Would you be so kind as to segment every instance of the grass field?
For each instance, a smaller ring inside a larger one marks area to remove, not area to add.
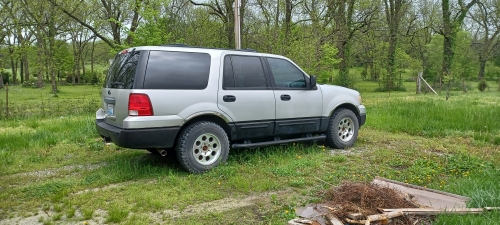
[[[346,180],[367,182],[378,176],[472,197],[469,207],[500,206],[500,119],[500,94],[495,89],[482,93],[472,89],[469,93],[453,92],[449,100],[442,95],[415,95],[414,91],[385,93],[372,92],[374,83],[360,81],[359,85],[368,114],[367,124],[360,130],[359,138],[354,147],[344,150],[334,150],[315,145],[296,144],[244,150],[232,150],[226,164],[202,175],[191,175],[184,171],[171,154],[161,158],[144,151],[124,149],[102,143],[95,131],[93,110],[98,107],[100,87],[82,86],[63,86],[58,98],[50,97],[48,89],[19,88],[12,99],[21,108],[33,110],[40,106],[38,100],[57,102],[65,106],[77,103],[89,105],[87,110],[58,114],[23,116],[0,120],[0,224],[10,224],[22,221],[44,224],[110,223],[129,224],[282,224],[295,217],[293,208],[321,200],[320,191]],[[479,215],[453,216],[441,216],[436,219],[435,224],[494,224],[500,220],[500,213],[493,212]]]

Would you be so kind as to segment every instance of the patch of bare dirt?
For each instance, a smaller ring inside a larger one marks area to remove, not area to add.
[[[155,222],[160,223],[164,217],[171,218],[177,218],[182,217],[191,216],[208,212],[214,213],[227,211],[250,206],[254,205],[258,202],[270,201],[270,195],[281,195],[288,194],[289,190],[274,192],[267,192],[256,195],[250,195],[243,198],[226,198],[209,202],[191,205],[182,210],[166,210],[162,212],[151,213],[151,218],[155,218]]]

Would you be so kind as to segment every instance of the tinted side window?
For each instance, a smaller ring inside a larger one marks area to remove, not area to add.
[[[251,56],[242,56],[232,55],[231,58],[232,66],[234,77],[234,88],[263,88],[267,87],[266,82],[265,76],[262,64],[259,57]]]
[[[267,58],[271,71],[273,75],[276,87],[281,88],[307,88],[306,84],[305,77],[302,71],[300,70],[294,65],[288,61],[283,59],[273,58]]]
[[[234,87],[234,78],[231,60],[231,57],[228,55],[226,55],[224,59],[224,63],[223,80],[223,88],[230,87]]]
[[[134,51],[126,53],[118,53],[110,66],[104,83],[104,87],[107,88],[132,89],[135,77],[136,72],[136,68],[140,57],[140,51]]]
[[[144,83],[144,89],[204,89],[207,87],[210,70],[210,64],[211,58],[209,54],[205,53],[173,52],[165,51],[151,51],[148,62]]]

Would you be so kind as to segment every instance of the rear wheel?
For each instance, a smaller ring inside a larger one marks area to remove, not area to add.
[[[355,114],[350,110],[341,108],[334,111],[330,119],[329,124],[326,135],[326,141],[329,147],[341,149],[349,147],[353,145],[357,139],[359,127],[359,123],[357,118]]]
[[[228,137],[224,130],[218,125],[212,122],[203,121],[201,122],[197,122],[190,125],[180,133],[176,150],[178,159],[181,165],[187,170],[192,173],[203,173],[219,165],[227,160],[229,152],[229,142]]]

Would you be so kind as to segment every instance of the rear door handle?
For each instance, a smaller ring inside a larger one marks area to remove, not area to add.
[[[280,100],[287,101],[291,100],[291,96],[286,94],[283,94],[283,96],[282,94],[280,98],[282,99]]]
[[[226,102],[234,102],[236,101],[236,97],[232,95],[227,95],[223,96],[223,101]]]

